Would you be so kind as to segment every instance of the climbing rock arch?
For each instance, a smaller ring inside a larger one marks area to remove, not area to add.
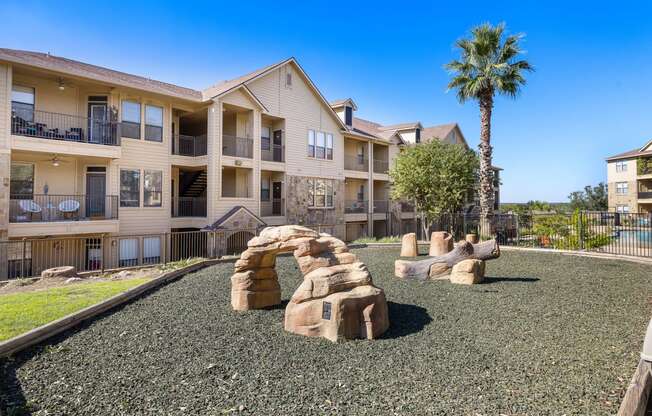
[[[235,272],[232,278],[231,300],[233,309],[238,310],[260,309],[281,303],[281,293],[275,268],[276,256],[282,253],[292,252],[303,275],[304,279],[291,298],[285,311],[285,330],[307,336],[322,336],[333,341],[356,338],[376,338],[389,327],[387,304],[383,290],[374,286],[368,269],[354,254],[349,252],[344,242],[327,234],[320,233],[305,227],[289,225],[265,228],[258,237],[252,238],[248,243],[248,247],[235,264]]]

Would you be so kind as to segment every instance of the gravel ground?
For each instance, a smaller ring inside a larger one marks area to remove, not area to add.
[[[471,415],[614,414],[635,368],[651,308],[652,273],[649,266],[616,261],[536,253],[505,252],[500,259],[488,263],[488,283],[471,287],[451,285],[448,281],[418,282],[396,280],[392,272],[398,249],[356,249],[371,271],[378,286],[384,287],[389,303],[391,327],[382,339],[333,344],[328,341],[289,334],[283,331],[283,308],[235,314],[229,307],[231,264],[218,265],[183,278],[83,327],[0,365],[0,395],[5,407],[14,407],[13,414],[118,415],[218,415],[226,414],[287,415],[337,414],[344,415]],[[300,282],[300,274],[292,257],[284,257],[278,263],[284,300],[289,298]]]

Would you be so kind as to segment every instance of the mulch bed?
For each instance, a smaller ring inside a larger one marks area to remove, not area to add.
[[[271,310],[236,313],[230,309],[230,280],[233,264],[222,264],[191,274],[92,322],[0,364],[0,413],[127,415],[218,415],[231,413],[265,415],[303,414],[378,415],[462,414],[466,415],[615,414],[634,369],[652,308],[649,302],[652,284],[651,266],[616,261],[539,253],[504,252],[501,258],[488,263],[487,283],[471,287],[452,285],[446,281],[399,281],[393,277],[393,261],[400,251],[392,247],[354,250],[367,263],[377,285],[384,288],[388,299],[391,327],[381,340],[337,343],[289,334],[283,330],[283,306]],[[289,298],[302,278],[292,257],[281,257],[277,266],[285,299]]]

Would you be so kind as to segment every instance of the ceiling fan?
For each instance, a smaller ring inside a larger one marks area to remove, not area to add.
[[[57,154],[53,154],[51,158],[42,160],[45,161],[47,161],[52,163],[53,166],[57,167],[62,163],[68,163],[70,162],[61,159]]]

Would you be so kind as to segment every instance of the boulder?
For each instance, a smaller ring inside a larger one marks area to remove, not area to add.
[[[418,255],[417,241],[415,233],[410,233],[403,235],[400,256],[403,257],[414,257]]]
[[[44,270],[41,274],[41,278],[65,278],[78,277],[77,271],[74,266],[61,266]]]
[[[468,285],[481,283],[484,280],[485,264],[484,260],[472,259],[466,259],[454,265],[451,272],[450,277],[451,283]]]
[[[465,242],[466,241],[472,244],[477,244],[479,241],[478,235],[473,233],[469,233],[471,234],[466,234],[465,238]]]
[[[429,256],[439,256],[447,253],[453,250],[454,245],[453,242],[453,236],[447,232],[441,231],[431,233],[431,238],[429,252]]]

